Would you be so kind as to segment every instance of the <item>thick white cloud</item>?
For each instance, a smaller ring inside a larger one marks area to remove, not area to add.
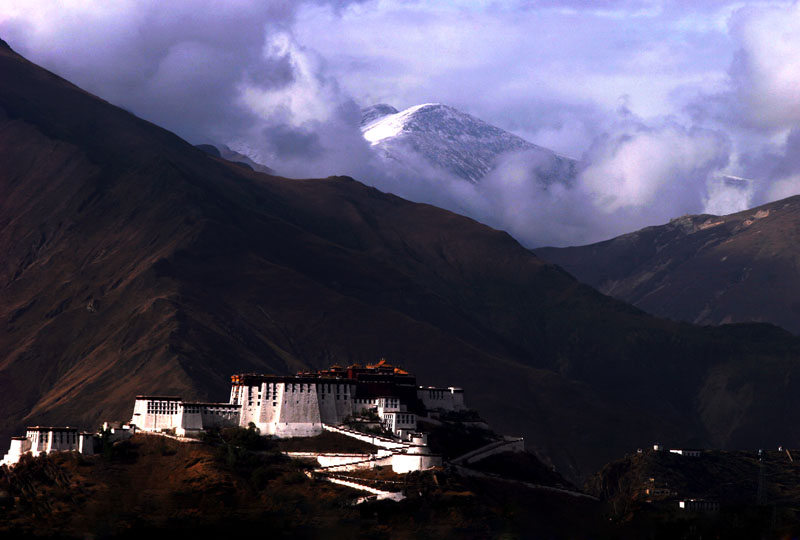
[[[755,187],[752,180],[737,177],[725,176],[712,176],[708,178],[707,189],[707,196],[704,203],[703,213],[718,215],[724,215],[741,211],[754,206],[753,202]]]
[[[783,178],[772,183],[768,189],[767,196],[768,200],[777,200],[800,194],[800,174],[798,174]]]
[[[492,206],[489,214],[494,216],[497,225],[505,228],[528,245],[559,245],[594,242],[649,225],[666,222],[673,217],[689,212],[697,213],[703,210],[709,198],[707,187],[727,162],[730,142],[722,134],[706,130],[687,129],[675,124],[648,127],[638,122],[627,122],[615,131],[599,138],[581,162],[582,170],[572,184],[554,183],[545,185],[537,181],[532,171],[537,164],[524,154],[509,156],[481,183],[481,193]]]
[[[580,175],[580,185],[591,197],[597,210],[608,213],[629,209],[653,208],[656,213],[672,212],[681,207],[688,210],[701,200],[703,188],[709,175],[727,165],[729,150],[728,140],[718,133],[707,130],[696,129],[688,130],[676,124],[669,124],[660,128],[650,128],[640,125],[631,130],[624,130],[614,135],[601,138],[588,153],[586,159],[587,165]]]
[[[800,123],[800,3],[782,7],[746,7],[735,13],[731,21],[731,32],[739,47],[731,71],[735,94],[745,120],[755,126],[770,130],[792,128]]]

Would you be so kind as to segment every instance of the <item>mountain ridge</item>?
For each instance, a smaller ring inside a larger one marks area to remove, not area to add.
[[[683,216],[663,225],[650,227],[596,244],[567,248],[543,248],[534,250],[537,254],[562,266],[579,278],[602,292],[632,303],[645,310],[660,316],[702,324],[720,324],[730,322],[771,322],[796,333],[800,333],[800,291],[795,283],[800,256],[792,241],[800,231],[800,195],[720,217],[708,214]]]

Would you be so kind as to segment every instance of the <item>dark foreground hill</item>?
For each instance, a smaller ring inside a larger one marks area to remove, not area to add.
[[[366,493],[322,481],[312,481],[303,473],[315,465],[289,459],[271,448],[257,453],[222,445],[186,444],[155,436],[139,435],[114,447],[108,455],[87,458],[74,454],[59,454],[24,460],[10,471],[0,470],[0,535],[4,538],[162,538],[193,535],[203,538],[237,536],[263,536],[266,530],[271,538],[391,539],[572,538],[617,538],[602,520],[602,505],[591,498],[551,489],[539,480],[533,487],[528,479],[522,482],[496,475],[471,475],[439,469],[400,475],[385,472],[408,497],[401,502],[381,501],[354,506],[353,502]],[[517,455],[516,470],[526,474],[536,470],[521,466]],[[515,455],[503,454],[492,458],[495,464]]]
[[[610,459],[653,440],[730,447],[800,443],[800,341],[768,324],[705,329],[654,318],[581,284],[559,268],[538,258],[504,233],[434,207],[409,202],[342,177],[314,180],[289,180],[257,173],[204,153],[171,134],[85,92],[0,46],[0,355],[0,430],[6,437],[26,424],[70,423],[90,427],[103,419],[127,419],[136,393],[178,394],[191,398],[226,400],[230,373],[245,371],[286,373],[338,363],[373,361],[382,356],[416,373],[423,384],[463,385],[468,400],[499,432],[524,435],[529,445],[573,478],[588,474]]]
[[[800,285],[798,281],[800,258],[800,195],[738,213],[724,216],[702,215],[680,217],[665,225],[647,228],[600,243],[579,247],[537,249],[537,254],[562,266],[578,278],[605,293],[630,303],[659,316],[701,324],[759,321],[777,324],[796,334],[800,332]]]
[[[763,451],[760,457],[757,451],[703,451],[699,457],[682,456],[672,453],[647,450],[641,453],[632,453],[607,465],[586,482],[586,489],[607,503],[610,520],[633,537],[648,538],[797,538],[800,528],[800,463],[793,460],[798,451]],[[718,510],[711,512],[694,512],[679,508],[678,501],[694,499],[717,504]]]
[[[795,538],[798,533],[798,468],[784,452],[765,452],[761,463],[755,452],[705,452],[699,457],[684,457],[664,452],[647,451],[612,462],[587,481],[586,489],[598,497],[580,493],[528,453],[503,453],[467,467],[445,468],[399,475],[389,469],[348,472],[351,479],[401,492],[407,497],[400,502],[380,501],[352,504],[365,493],[310,478],[306,473],[317,465],[312,460],[292,460],[281,454],[274,440],[252,440],[230,430],[207,437],[206,442],[184,443],[153,435],[139,434],[90,457],[66,453],[23,459],[15,468],[0,468],[0,536],[8,538],[159,538],[194,534],[204,537],[229,534],[233,527],[239,535],[257,535],[268,529],[272,538],[424,538],[631,538]],[[696,498],[720,504],[717,512],[697,512],[678,509],[678,500]]]

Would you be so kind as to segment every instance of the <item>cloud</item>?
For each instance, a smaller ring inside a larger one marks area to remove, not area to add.
[[[510,130],[509,119],[526,118],[526,131],[538,145],[537,132],[552,133],[553,126],[539,125],[536,121],[543,111],[556,111],[566,117],[580,110],[613,111],[621,94],[630,94],[632,111],[647,118],[674,113],[673,93],[686,86],[697,88],[724,75],[729,59],[729,41],[722,29],[674,30],[680,19],[699,10],[688,3],[682,11],[644,20],[598,16],[587,2],[573,2],[569,11],[554,9],[565,2],[531,2],[528,7],[516,2],[473,3],[469,5],[385,0],[345,10],[339,17],[311,4],[298,11],[297,40],[316,50],[324,52],[329,67],[347,93],[364,105],[385,102],[400,108],[431,101],[446,103]],[[638,11],[653,2],[606,2],[601,8]],[[575,156],[578,145],[559,137],[557,151]]]
[[[319,140],[319,134],[315,132],[296,129],[286,125],[279,125],[277,126],[272,126],[264,130],[263,135],[265,144],[274,156],[289,157],[308,156],[315,157],[324,152]]]
[[[0,35],[23,54],[106,99],[170,129],[193,142],[222,142],[291,177],[346,175],[410,199],[438,205],[508,230],[527,245],[579,243],[598,240],[692,212],[740,210],[739,206],[795,190],[800,167],[792,158],[800,152],[799,137],[785,137],[800,118],[800,97],[791,89],[799,87],[798,4],[739,8],[736,3],[647,0],[559,0],[431,3],[412,0],[333,1],[233,0],[220,3],[212,0],[139,0],[59,2],[40,0],[1,0]],[[388,164],[360,137],[360,107],[384,101],[400,108],[429,101],[444,102],[561,153],[581,158],[579,174],[569,182],[540,183],[536,171],[545,165],[531,154],[506,155],[479,185],[469,184],[419,159]],[[724,178],[730,172],[758,180],[739,185]],[[731,137],[721,134],[720,126],[731,129]]]
[[[800,2],[790,6],[774,7],[746,7],[735,13],[731,20],[731,35],[739,46],[730,70],[734,95],[740,108],[742,119],[754,127],[769,130],[776,130],[790,128],[800,123],[800,27]]]
[[[780,143],[769,143],[746,152],[739,156],[739,165],[746,176],[761,180],[754,183],[752,201],[755,206],[794,195],[800,194],[800,146],[800,127],[789,131]]]
[[[289,33],[301,2],[236,0],[221,2],[210,0],[177,0],[166,3],[156,0],[58,2],[27,0],[4,0],[0,9],[0,33],[12,46],[31,59],[110,101],[164,126],[195,142],[213,139],[223,142],[251,128],[254,122],[280,113],[292,117],[299,114],[317,117],[327,111],[319,102],[330,97],[319,93],[326,85],[311,86],[317,66],[305,64],[314,58],[297,52]],[[316,0],[314,4],[326,4],[340,10],[348,2]],[[264,101],[259,110],[252,102],[261,97]]]
[[[586,165],[580,176],[581,187],[593,198],[595,208],[607,214],[623,210],[655,207],[656,213],[673,212],[677,206],[688,210],[698,202],[698,186],[703,185],[711,172],[719,170],[727,164],[730,147],[726,137],[713,131],[695,128],[687,129],[676,124],[669,124],[655,128],[639,125],[599,139],[588,152],[585,158]]]
[[[707,196],[704,202],[703,213],[718,215],[725,215],[745,210],[752,207],[755,188],[754,181],[747,179],[722,175],[720,176],[710,176],[707,183]]]
[[[769,187],[766,194],[768,200],[777,200],[800,194],[800,174],[797,174],[782,178],[772,183]]]
[[[736,212],[751,193],[734,182],[724,180],[721,175],[728,163],[730,140],[720,132],[693,127],[686,127],[670,121],[648,124],[623,109],[622,114],[612,130],[599,136],[577,165],[578,172],[574,177],[553,179],[546,173],[553,169],[553,160],[541,152],[512,152],[500,157],[492,170],[475,185],[427,165],[422,158],[408,157],[400,162],[373,169],[372,176],[363,177],[368,183],[410,199],[431,203],[468,215],[494,227],[506,230],[527,246],[562,245],[596,242],[643,227],[664,222],[683,214],[715,210]]]
[[[626,119],[614,131],[599,137],[580,162],[580,171],[573,184],[556,183],[545,185],[530,172],[538,165],[524,155],[509,156],[480,184],[484,194],[494,207],[490,213],[497,215],[499,223],[528,245],[558,245],[595,242],[652,224],[665,222],[684,213],[702,211],[709,197],[707,185],[727,164],[730,143],[724,135],[712,131],[685,127],[672,123],[660,125],[644,125],[637,119]]]
[[[0,6],[0,35],[24,55],[94,93],[141,116],[174,131],[191,142],[215,142],[229,145],[286,175],[297,176],[374,173],[373,158],[359,132],[360,108],[339,87],[336,79],[327,74],[323,56],[301,45],[294,36],[295,18],[303,3],[280,0],[176,0],[165,3],[158,0],[121,0],[113,3],[97,0],[69,3],[28,0],[4,0]],[[316,6],[338,12],[354,2],[338,0],[308,0]]]

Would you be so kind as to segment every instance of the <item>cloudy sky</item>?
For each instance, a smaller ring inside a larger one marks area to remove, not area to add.
[[[800,4],[784,1],[738,2],[711,0],[595,0],[465,1],[365,0],[361,1],[213,0],[0,0],[0,36],[20,53],[110,101],[179,133],[192,142],[218,141],[248,152],[283,174],[298,177],[343,174],[409,198],[445,206],[512,233],[526,245],[587,243],[665,221],[686,213],[727,213],[800,192]],[[532,180],[525,156],[505,156],[479,186],[468,185],[434,169],[387,167],[359,135],[360,108],[381,102],[402,108],[425,102],[446,103],[557,152],[580,160],[580,172],[572,186],[542,186]]]

